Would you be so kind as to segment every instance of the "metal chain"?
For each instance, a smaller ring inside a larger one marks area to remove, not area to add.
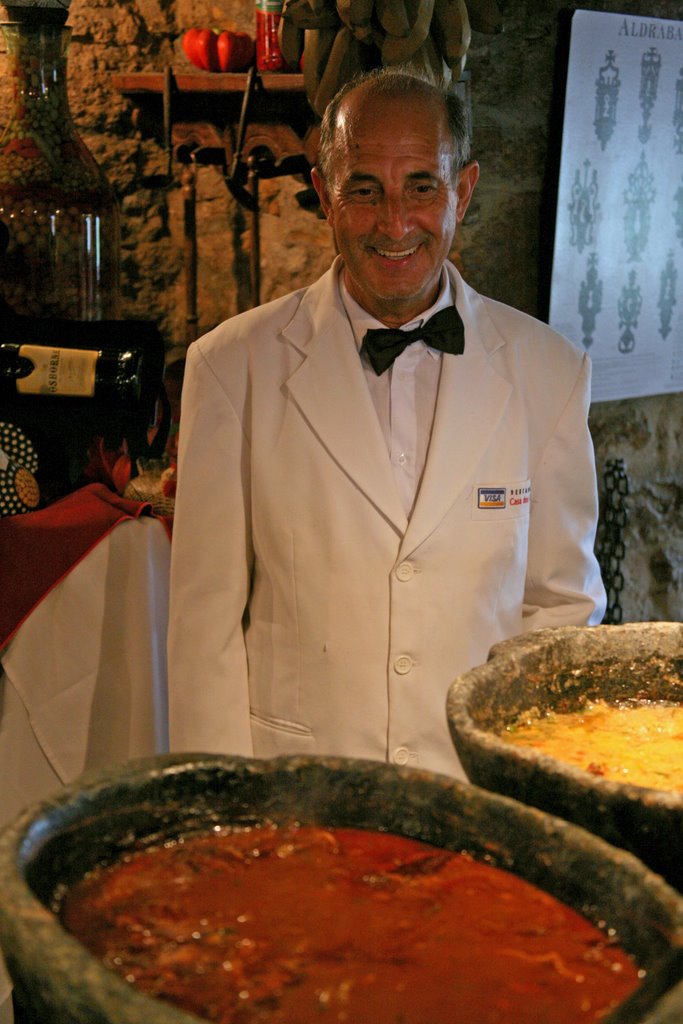
[[[625,555],[624,531],[628,521],[627,499],[629,492],[629,484],[622,459],[607,460],[603,476],[604,492],[597,534],[596,553],[607,595],[607,605],[602,624],[618,624],[622,622],[623,612],[620,601],[620,595],[624,585],[624,580],[621,565]]]

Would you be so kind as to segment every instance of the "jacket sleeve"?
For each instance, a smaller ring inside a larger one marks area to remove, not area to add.
[[[178,465],[178,485],[173,528],[168,649],[169,679],[169,725],[171,750],[251,755],[247,661],[243,630],[243,619],[248,598],[253,558],[249,506],[249,447],[235,409],[204,355],[201,340],[189,347],[183,388]]]
[[[575,384],[542,453],[532,481],[532,499],[527,570],[523,612],[523,630],[566,625],[596,625],[603,619],[606,603],[605,593],[594,549],[598,511],[598,502],[594,453],[587,420],[590,395],[590,360],[584,355]]]

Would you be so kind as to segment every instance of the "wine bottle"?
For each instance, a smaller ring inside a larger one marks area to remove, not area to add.
[[[144,358],[142,350],[136,348],[98,349],[86,349],[35,343],[0,342],[0,393],[9,396],[23,397],[38,396],[52,398],[90,398],[107,408],[136,409],[140,401],[144,369]]]

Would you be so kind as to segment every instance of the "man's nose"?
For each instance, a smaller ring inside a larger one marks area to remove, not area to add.
[[[377,216],[378,228],[388,236],[399,239],[405,235],[409,226],[409,208],[404,195],[384,194],[377,207]]]

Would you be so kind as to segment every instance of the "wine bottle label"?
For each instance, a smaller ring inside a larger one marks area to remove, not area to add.
[[[98,351],[27,345],[21,345],[19,351],[19,355],[29,359],[34,365],[33,371],[27,376],[16,380],[17,392],[24,394],[76,397],[89,397],[94,396]]]

